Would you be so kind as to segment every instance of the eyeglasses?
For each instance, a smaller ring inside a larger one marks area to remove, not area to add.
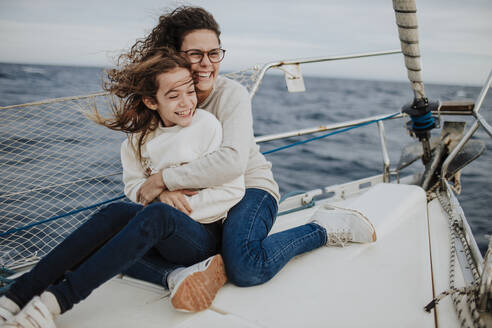
[[[179,51],[186,54],[188,58],[189,62],[193,64],[201,62],[205,54],[207,54],[208,59],[213,63],[217,63],[222,61],[225,55],[225,49],[218,48],[207,51],[203,52],[203,51],[196,49],[192,49],[184,51]]]

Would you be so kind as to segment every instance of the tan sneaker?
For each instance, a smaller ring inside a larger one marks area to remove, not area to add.
[[[319,225],[325,229],[327,234],[327,246],[346,246],[344,245],[350,242],[355,243],[367,243],[376,241],[376,232],[374,227],[370,220],[360,212],[352,209],[339,207],[328,204],[324,204],[316,211],[310,221]]]
[[[171,273],[168,278],[168,285],[171,292],[171,303],[176,310],[188,312],[197,312],[207,309],[212,303],[218,291],[225,283],[227,279],[223,260],[220,254],[218,254],[189,267],[181,269],[175,273]]]

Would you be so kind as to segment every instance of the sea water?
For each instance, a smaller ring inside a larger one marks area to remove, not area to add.
[[[413,94],[407,82],[380,81],[312,77],[304,76],[307,92],[301,93],[288,93],[282,75],[267,75],[253,101],[254,130],[256,136],[289,131],[363,118],[374,115],[398,112],[402,106],[412,100]],[[305,191],[342,183],[382,173],[383,163],[377,126],[372,124],[366,126],[267,155],[267,159],[272,162],[274,175],[282,193],[293,191]],[[0,106],[4,106],[29,102],[50,98],[82,95],[101,91],[103,69],[90,67],[75,67],[17,64],[0,64]],[[486,250],[492,227],[489,220],[492,212],[492,140],[481,128],[474,137],[485,141],[487,149],[481,157],[463,169],[462,180],[463,192],[458,196],[482,253]],[[426,84],[426,94],[430,99],[451,100],[476,99],[481,88],[470,86]],[[393,168],[398,162],[402,145],[414,142],[406,131],[403,120],[387,120],[385,124],[386,138]],[[287,139],[261,144],[261,151],[266,151],[308,138],[308,136]],[[488,122],[492,122],[492,95],[488,95],[481,110]],[[421,169],[421,163],[410,166],[409,172]],[[471,120],[461,117],[453,117],[448,120]],[[432,134],[438,136],[437,131]]]

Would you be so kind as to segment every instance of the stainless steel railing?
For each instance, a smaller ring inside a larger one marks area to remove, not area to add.
[[[444,183],[445,178],[449,165],[468,141],[478,129],[481,125],[487,133],[492,137],[492,130],[489,124],[485,120],[479,113],[480,110],[486,95],[492,83],[492,69],[477,99],[476,104],[473,109],[472,114],[476,119],[473,124],[443,163],[441,170],[441,179]]]

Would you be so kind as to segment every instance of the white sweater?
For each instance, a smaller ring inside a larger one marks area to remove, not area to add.
[[[273,177],[271,165],[260,152],[259,148],[254,139],[251,103],[247,90],[239,83],[219,75],[212,92],[200,107],[215,115],[222,125],[223,133],[223,142],[218,150],[182,166],[166,168],[163,172],[164,182],[169,190],[174,190],[190,188],[203,188],[208,186],[221,184],[244,175],[246,188],[257,188],[267,191],[278,201],[280,197],[278,186]],[[217,175],[217,171],[222,173]]]
[[[220,124],[214,116],[203,110],[197,109],[189,126],[184,128],[179,126],[167,127],[161,126],[149,135],[147,141],[142,147],[143,166],[138,159],[128,139],[123,142],[121,148],[121,157],[123,172],[124,191],[128,198],[136,203],[136,193],[148,177],[147,170],[152,174],[166,168],[176,168],[190,162],[219,149],[222,141],[222,129]],[[186,196],[192,209],[190,217],[201,223],[210,223],[225,217],[229,209],[241,200],[245,192],[244,176],[240,175],[219,184],[215,183],[208,187],[201,187],[197,195]],[[221,176],[221,169],[216,169],[213,174],[217,178]],[[178,180],[187,179],[186,175],[174,178]]]

